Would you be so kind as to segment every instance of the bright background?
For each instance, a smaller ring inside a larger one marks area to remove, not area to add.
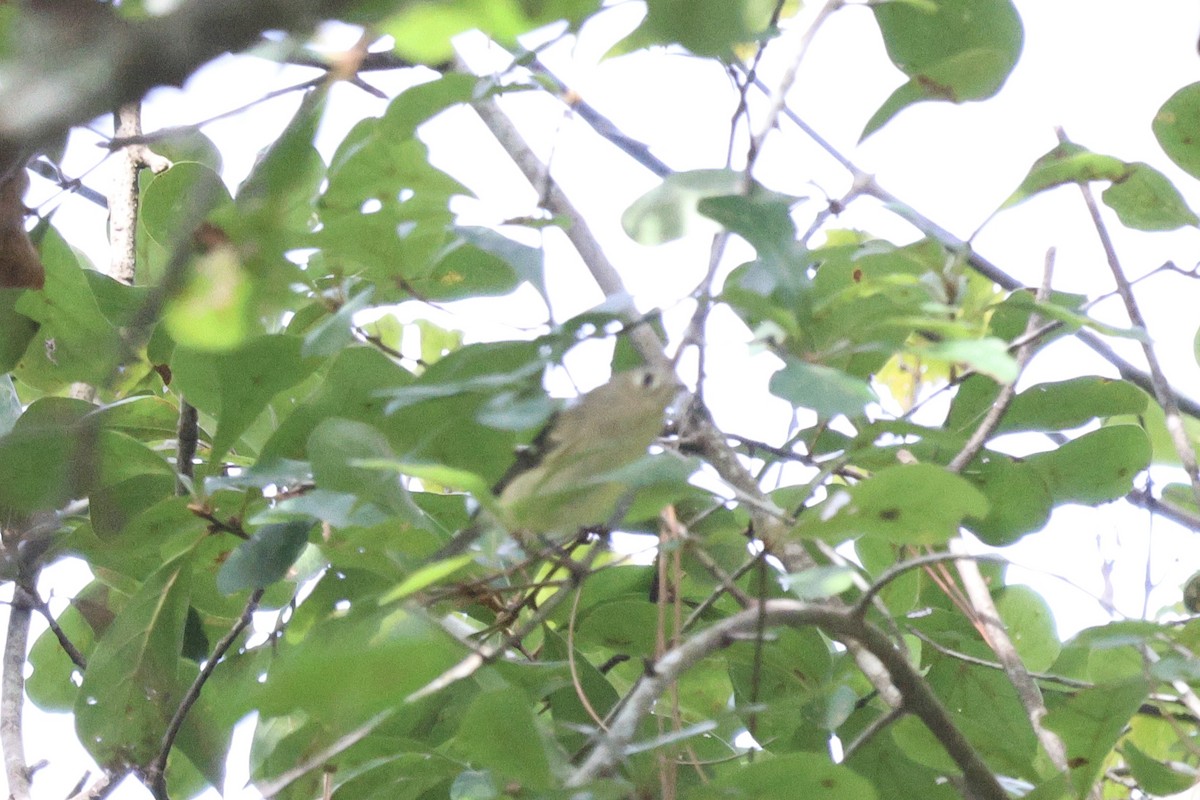
[[[972,238],[977,251],[1025,283],[1038,284],[1047,247],[1058,248],[1053,288],[1098,297],[1112,291],[1112,280],[1077,189],[1063,186],[988,220],[1039,157],[1056,145],[1055,126],[1062,126],[1074,142],[1126,161],[1145,161],[1172,178],[1194,209],[1200,209],[1200,184],[1174,167],[1159,148],[1149,127],[1158,108],[1174,91],[1200,78],[1200,6],[1181,0],[1014,0],[1025,24],[1025,48],[1017,68],[996,99],[963,106],[928,103],[909,108],[860,146],[856,141],[864,123],[903,78],[889,63],[868,7],[848,7],[827,21],[806,56],[788,105],[828,140],[900,199],[962,239]],[[1111,618],[1100,599],[1133,618],[1178,604],[1182,584],[1200,565],[1194,534],[1119,501],[1099,508],[1058,508],[1046,529],[1004,551],[1015,563],[1008,578],[1033,586],[1048,599],[1063,637]],[[677,170],[723,166],[736,94],[720,66],[666,51],[601,61],[608,47],[639,18],[639,5],[625,2],[609,10],[576,40],[558,41],[542,59],[588,102]],[[620,228],[620,213],[658,181],[548,96],[523,93],[502,102],[592,226],[641,309],[662,308],[669,328],[679,329],[692,313],[688,296],[705,273],[711,240],[706,234],[653,249],[634,244]],[[471,111],[458,108],[422,129],[436,164],[472,188],[479,197],[456,208],[469,224],[492,224],[533,213],[538,199]],[[770,442],[781,441],[793,422],[790,407],[766,398],[766,381],[780,362],[750,346],[751,334],[731,315],[715,314],[710,331],[712,365],[706,395],[723,430]],[[144,129],[197,123],[318,74],[249,57],[227,56],[199,71],[182,90],[159,89],[146,98]],[[1193,348],[1200,283],[1165,271],[1136,287],[1158,352],[1176,390],[1200,397],[1200,372]],[[850,187],[850,176],[784,119],[764,150],[755,174],[768,188],[813,199],[796,207],[799,227]],[[412,303],[396,310],[400,318],[430,317],[474,340],[530,335],[531,320],[545,320],[546,309],[533,291],[499,301],[452,304],[445,313]],[[273,141],[300,101],[296,92],[203,127],[224,154],[224,177],[232,188],[245,178],[259,150]],[[30,708],[25,721],[29,761],[52,761],[34,782],[37,797],[64,798],[90,762],[74,739],[72,720]],[[49,213],[65,236],[100,265],[107,263],[106,212],[37,178],[27,202]],[[1153,235],[1124,229],[1110,213],[1110,229],[1130,279],[1170,261],[1187,270],[1200,261],[1200,230]],[[559,231],[525,241],[546,246],[554,320],[564,320],[604,299]],[[317,144],[327,158],[357,119],[382,113],[387,103],[344,83],[334,87]],[[1085,374],[1116,374],[1088,349],[1068,341],[1053,345],[1033,361],[1021,385]],[[96,132],[74,134],[64,164],[67,174],[106,194],[110,176]],[[919,237],[913,228],[866,198],[830,224],[858,228],[901,244]],[[818,4],[810,4],[769,49],[759,75],[774,86]],[[90,578],[79,564],[63,563],[45,572],[41,589],[56,609]],[[564,395],[604,380],[583,352],[551,384]],[[473,69],[504,70],[506,55],[470,34],[460,44]],[[363,76],[390,96],[433,73],[408,70]],[[1027,435],[1005,437],[992,446],[1017,454],[1050,448],[1049,441]],[[226,796],[247,798],[245,763],[231,763]],[[1091,313],[1118,326],[1128,324],[1119,302],[1107,299]],[[322,35],[331,49],[350,47],[358,32],[331,26]],[[726,271],[749,256],[749,249],[734,245],[726,252]],[[132,779],[114,797],[150,797]],[[1137,364],[1142,359],[1128,341],[1113,345]],[[745,158],[744,128],[736,141],[734,167]],[[763,98],[752,92],[754,126],[762,118]],[[1182,479],[1168,470],[1154,471],[1156,484]]]

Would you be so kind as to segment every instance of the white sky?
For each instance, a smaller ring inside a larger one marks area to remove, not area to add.
[[[859,6],[836,14],[815,39],[791,97],[792,108],[895,195],[958,236],[967,238],[1014,189],[1035,159],[1055,146],[1054,126],[1061,125],[1075,142],[1128,161],[1146,161],[1172,178],[1195,210],[1200,210],[1200,183],[1177,170],[1159,149],[1149,126],[1157,109],[1174,91],[1200,77],[1200,7],[1183,0],[1140,2],[1105,0],[1016,0],[1027,32],[1022,60],[997,99],[964,106],[931,103],[909,108],[861,146],[854,144],[863,124],[903,78],[888,63],[869,10]],[[1070,507],[1057,510],[1047,530],[1008,550],[1013,560],[1039,570],[1011,570],[1010,577],[1032,584],[1050,600],[1063,636],[1108,618],[1089,595],[1047,575],[1056,572],[1096,596],[1102,592],[1102,559],[1113,559],[1116,607],[1128,615],[1142,614],[1147,548],[1153,546],[1151,611],[1178,601],[1181,584],[1200,564],[1193,534],[1120,503],[1097,509]],[[596,25],[577,47],[556,46],[545,59],[590,103],[678,170],[722,165],[734,96],[722,71],[710,63],[659,53],[598,62],[613,37]],[[668,322],[684,320],[691,308],[681,301],[702,277],[709,253],[707,237],[649,249],[629,241],[619,227],[620,212],[657,181],[548,99],[524,95],[505,104],[527,122],[522,128],[544,157],[553,148],[556,175],[591,223],[642,308],[663,307]],[[1047,246],[1058,247],[1055,289],[1096,295],[1111,290],[1111,279],[1077,192],[1069,186],[1035,198],[991,221],[975,239],[976,250],[1024,282],[1038,282]],[[492,222],[532,212],[536,196],[523,182],[469,111],[449,113],[423,131],[436,163],[474,189],[483,201],[463,206],[473,222]],[[199,72],[184,90],[154,91],[145,110],[146,128],[193,123],[312,75],[251,59],[228,57]],[[745,413],[744,397],[765,394],[773,358],[747,355],[748,331],[727,317],[712,349],[718,367],[708,390],[719,425],[754,438],[778,442],[788,429],[789,413],[781,400]],[[1197,324],[1197,283],[1166,273],[1138,287],[1165,370],[1177,389],[1200,398],[1200,375],[1191,345]],[[775,190],[821,197],[809,180],[836,198],[848,188],[849,177],[784,121],[760,160],[759,177]],[[248,171],[258,149],[273,140],[299,100],[291,95],[204,128],[224,153],[227,180],[235,185]],[[63,798],[84,768],[67,769],[64,754],[74,746],[71,720],[31,711],[26,735],[30,761],[48,757],[53,763],[35,782],[36,797]],[[1124,230],[1109,214],[1116,245],[1132,278],[1171,259],[1185,269],[1200,261],[1200,231],[1153,235]],[[600,301],[602,296],[559,238],[549,239],[556,318],[563,319]],[[327,156],[360,116],[381,113],[386,105],[347,85],[336,87],[319,143]],[[103,265],[106,260],[104,213],[80,200],[66,197],[59,221],[69,239]],[[1113,370],[1080,346],[1057,345],[1031,364],[1025,383]],[[503,310],[472,304],[470,315],[441,321],[483,339],[509,334],[508,323],[541,313],[537,303],[508,303]],[[862,200],[840,222],[900,241],[914,238],[913,229]],[[83,133],[74,139],[65,166],[72,177],[97,163],[96,137]],[[78,570],[63,568],[47,574],[44,588],[66,596],[81,579]],[[762,77],[770,85],[797,39],[788,34],[764,63]],[[392,96],[413,79],[410,75],[377,73],[365,77]],[[1107,302],[1093,313],[1124,325],[1121,307]],[[108,172],[102,164],[85,182],[106,192]],[[230,773],[229,796],[240,797],[246,774]],[[48,185],[36,181],[31,206],[50,195]],[[149,797],[135,781],[116,797]],[[584,385],[595,380],[581,365],[573,375]],[[1140,364],[1137,352],[1118,342],[1118,348]],[[1026,438],[1009,446],[1045,448]],[[628,4],[610,14],[615,20],[633,10]]]

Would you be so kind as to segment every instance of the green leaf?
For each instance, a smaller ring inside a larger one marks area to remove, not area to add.
[[[13,372],[23,383],[53,391],[73,381],[81,381],[105,387],[115,380],[118,362],[127,356],[116,329],[101,310],[78,257],[52,227],[47,227],[39,250],[46,273],[46,285],[42,291],[20,293],[13,310],[40,326]],[[133,371],[132,365],[126,365],[127,370]]]
[[[1200,178],[1200,142],[1195,133],[1200,127],[1200,81],[1184,87],[1173,94],[1160,108],[1153,121],[1153,131],[1163,149],[1174,163],[1194,177]]]
[[[911,348],[912,352],[924,358],[964,364],[1003,383],[1010,383],[1015,380],[1018,374],[1018,367],[1015,359],[1009,352],[1007,343],[995,337],[988,337],[980,339],[952,339],[929,343]]]
[[[405,697],[428,683],[466,655],[466,649],[434,622],[417,612],[395,606],[379,608],[368,602],[353,602],[348,610],[328,609],[309,630],[298,631],[281,644],[256,698],[259,713],[268,718],[301,710],[319,720],[328,731],[347,732],[382,713],[401,709]]]
[[[580,645],[598,645],[612,651],[629,653],[651,657],[655,650],[655,623],[657,611],[654,605],[645,601],[645,597],[633,600],[619,600],[599,605],[580,621],[575,631]]]
[[[220,175],[211,167],[195,162],[180,162],[154,177],[142,192],[139,221],[153,241],[169,251],[186,243],[184,237],[202,221],[205,211],[233,201]]]
[[[82,492],[90,478],[95,459],[80,451],[76,426],[87,412],[89,404],[58,398],[43,398],[30,406],[7,435],[0,439],[0,508],[29,511],[58,508]]]
[[[259,326],[255,317],[252,301],[254,287],[237,251],[222,233],[215,236],[220,240],[192,259],[183,288],[168,300],[163,312],[164,328],[179,345],[204,351],[228,351],[239,347]]]
[[[1063,381],[1041,383],[1027,388],[1015,397],[997,429],[997,433],[1066,430],[1086,425],[1098,418],[1142,414],[1147,405],[1147,395],[1139,388],[1125,381],[1095,376],[1083,376]],[[968,434],[981,421],[995,399],[998,388],[993,382],[971,376],[960,386],[947,421],[948,429]]]
[[[406,89],[391,101],[382,119],[390,134],[398,138],[411,138],[415,136],[419,126],[451,107],[479,99],[480,80],[464,72],[451,71],[425,83],[421,83]]]
[[[326,490],[350,493],[393,514],[408,514],[416,510],[408,493],[401,485],[399,476],[395,471],[373,468],[373,462],[394,463],[396,458],[385,436],[376,429],[364,423],[336,418],[328,418],[317,426],[309,438],[308,453],[317,485]]]
[[[655,44],[677,43],[699,56],[728,57],[733,55],[735,45],[755,40],[767,34],[774,3],[766,0],[672,0],[649,0],[647,15],[641,26],[624,45],[623,49],[643,48]]]
[[[946,100],[957,103],[990,97],[998,91],[1017,62],[1024,41],[1020,17],[1009,0],[940,0],[933,11],[923,4],[881,3],[872,6],[891,61],[911,79],[890,97],[866,125],[861,138],[868,136],[906,106],[922,100]]]
[[[308,440],[313,430],[327,417],[340,417],[357,420],[378,427],[385,421],[384,408],[388,401],[380,395],[384,391],[406,386],[414,377],[376,349],[353,347],[338,353],[329,365],[320,388],[305,400],[283,420],[262,449],[261,460],[265,464],[282,459],[302,460],[306,457]],[[209,402],[220,401],[217,397]]]
[[[1071,766],[1071,780],[1078,797],[1086,797],[1105,765],[1105,761],[1126,725],[1145,699],[1148,689],[1140,680],[1126,683],[1080,690],[1052,706],[1044,721],[1046,727],[1058,733],[1067,747],[1068,762]]]
[[[250,174],[238,188],[235,213],[229,215],[231,222],[239,223],[235,229],[257,237],[259,246],[264,234],[274,234],[279,228],[306,231],[313,213],[312,205],[324,170],[324,163],[312,145],[326,108],[327,89],[323,86],[309,90],[286,128],[259,158]],[[242,237],[234,235],[240,242]]]
[[[79,688],[74,681],[79,668],[72,662],[53,631],[47,628],[35,641],[29,653],[29,662],[33,670],[25,684],[29,699],[45,711],[69,712],[74,708]],[[56,619],[59,627],[75,647],[86,657],[90,655],[95,641],[104,631],[103,626],[89,624],[88,616],[81,608],[89,607],[104,610],[106,621],[111,621],[111,612],[107,606],[109,587],[95,579],[86,586],[72,599],[71,603]]]
[[[1007,676],[1000,670],[965,665],[958,659],[930,653],[926,656],[933,662],[926,672],[926,680],[947,708],[955,724],[997,774],[1030,780],[1041,778],[1035,763],[1038,754],[1038,741],[1031,728],[1025,708]],[[980,657],[991,656],[990,650],[977,645],[977,635],[965,620],[958,618],[950,622],[966,638],[950,638],[955,644]],[[934,758],[944,760],[949,759],[942,746],[915,717],[908,717],[913,724],[908,731],[918,730],[923,737],[928,737],[939,752]],[[937,764],[933,759],[922,763]]]
[[[471,553],[466,553],[461,555],[439,560],[420,568],[409,576],[399,585],[380,599],[381,604],[393,603],[403,599],[436,583],[458,571],[475,560],[475,555]]]
[[[1147,404],[1144,411],[1136,415],[1119,415],[1108,419],[1105,424],[1109,426],[1126,425],[1136,425],[1144,430],[1151,443],[1153,463],[1180,466],[1181,462],[1171,434],[1167,429],[1165,414],[1157,401],[1147,395]],[[1182,419],[1183,427],[1188,437],[1195,445],[1200,442],[1200,421],[1185,414]]]
[[[1154,796],[1164,796],[1175,795],[1185,791],[1196,783],[1196,775],[1194,770],[1180,771],[1147,755],[1132,743],[1127,741],[1121,746],[1121,751],[1127,762],[1139,788]]]
[[[1043,597],[1027,587],[1018,585],[1009,585],[1000,590],[996,603],[1001,618],[1008,630],[1019,655],[1028,670],[1032,672],[1046,672],[1058,657],[1061,647],[1057,634],[1051,609]]]
[[[728,230],[741,236],[754,247],[760,259],[779,269],[798,267],[805,250],[797,241],[798,233],[790,212],[800,199],[767,190],[755,184],[748,193],[701,198],[697,205],[698,212],[717,221]]]
[[[591,709],[600,714],[607,714],[618,703],[620,696],[607,677],[577,648],[574,654],[575,668],[573,674],[577,679],[577,685],[581,687]],[[594,723],[574,685],[562,685],[548,694],[546,700],[555,721],[560,726],[577,725],[584,729]],[[542,657],[548,661],[567,666],[569,661],[568,647],[572,645],[566,641],[566,631],[559,632],[548,626],[543,634],[544,638]],[[587,740],[584,736],[578,736],[580,745]]]
[[[1123,224],[1133,229],[1149,231],[1169,231],[1188,225],[1195,226],[1200,224],[1200,219],[1189,207],[1179,191],[1167,177],[1149,165],[1140,162],[1128,165],[1128,173],[1124,178],[1117,180],[1101,194],[1103,201],[1115,211]]]
[[[992,546],[1002,546],[1014,543],[1026,534],[1041,530],[1049,519],[1053,504],[1053,499],[1044,479],[1036,469],[1022,461],[989,451],[986,451],[963,471],[962,475],[981,491],[988,501],[989,509],[986,517],[967,517],[963,524],[983,541]]]
[[[822,417],[830,417],[842,414],[852,418],[861,417],[867,404],[878,400],[866,381],[853,377],[839,370],[819,364],[808,363],[787,356],[784,368],[770,378],[770,391],[798,407],[810,409]]]
[[[513,781],[530,790],[548,789],[555,784],[550,759],[528,697],[510,688],[500,688],[477,695],[464,715],[451,746],[475,767],[485,767],[507,781]],[[555,767],[565,766],[565,758],[556,753]]]
[[[368,287],[345,302],[334,312],[307,331],[301,351],[303,357],[317,356],[321,357],[335,355],[356,340],[352,329],[354,314],[369,307],[374,288]]]
[[[1147,406],[1147,396],[1141,389],[1125,381],[1093,376],[1085,376],[1064,381],[1042,383],[1030,387],[1016,396],[998,431],[1043,430],[1065,430],[1087,424],[1095,419],[1123,414],[1141,414]]]
[[[88,663],[74,708],[76,728],[80,739],[99,764],[114,766],[128,762],[147,763],[158,751],[167,724],[178,705],[185,687],[180,682],[180,658],[192,576],[191,551],[165,563],[141,586],[98,641]]]
[[[622,215],[622,226],[631,238],[643,245],[658,245],[684,237],[696,230],[715,229],[708,215],[700,212],[699,205],[702,200],[736,193],[744,177],[738,171],[721,169],[705,169],[672,174],[664,179],[662,184],[636,200]]]
[[[1131,176],[1131,166],[1116,158],[1094,153],[1079,145],[1065,141],[1035,161],[1029,173],[1017,189],[1002,205],[1002,209],[1014,206],[1040,192],[1066,184],[1105,180],[1116,182],[1125,180]]]
[[[512,291],[519,283],[517,273],[507,261],[490,251],[465,242],[457,237],[442,250],[439,258],[428,274],[408,282],[409,288],[419,296],[426,295],[446,300],[470,297],[502,295]]]
[[[218,590],[227,595],[244,590],[260,589],[284,578],[306,545],[309,533],[317,522],[309,517],[286,522],[266,525],[253,532],[250,539],[238,546],[229,556],[218,572],[216,580]]]
[[[813,600],[824,599],[838,595],[854,586],[857,573],[853,568],[840,566],[817,566],[795,573],[789,573],[783,581],[787,590],[802,600]]]
[[[395,40],[394,48],[397,53],[418,63],[436,65],[452,60],[454,53],[451,43],[452,37],[469,30],[478,29],[500,44],[508,46],[517,45],[517,36],[565,18],[573,29],[588,15],[597,11],[598,0],[559,0],[553,3],[528,2],[524,0],[461,0],[451,4],[439,2],[416,2],[404,4],[400,11],[373,26],[382,34],[391,34]]]
[[[481,268],[467,273],[438,270],[438,264],[458,242],[452,234],[454,218],[449,209],[451,195],[470,195],[468,188],[429,164],[427,145],[416,139],[398,135],[387,119],[366,119],[354,128],[333,156],[328,173],[328,186],[316,205],[322,226],[308,242],[320,248],[324,262],[334,266],[334,276],[356,273],[376,282],[377,300],[406,298],[414,293],[423,298],[462,297],[476,285],[493,287],[496,279]]]
[[[280,335],[253,338],[235,350],[223,353],[209,353],[181,347],[175,350],[172,362],[175,383],[193,405],[216,418],[218,423],[209,462],[216,463],[233,447],[244,432],[277,394],[301,382],[316,368],[319,362],[315,359],[301,357],[302,343],[298,338]]]
[[[694,797],[714,800],[724,797],[756,798],[756,800],[791,800],[800,797],[816,800],[874,800],[878,795],[872,783],[846,766],[831,763],[824,754],[801,752],[794,752],[741,765],[737,770],[719,777],[701,791],[696,793]]]
[[[987,498],[966,480],[930,463],[889,467],[852,487],[831,489],[829,498],[820,505],[805,510],[795,530],[800,536],[814,536],[830,541],[839,541],[860,535],[878,537],[896,544],[941,544],[956,534],[958,527],[966,517],[984,517],[988,512]]]
[[[1093,431],[1070,441],[1051,451],[1030,456],[1025,461],[1041,474],[1056,503],[1076,502],[1092,505],[1117,499],[1130,491],[1135,477],[1149,465],[1151,457],[1150,442],[1144,430],[1134,425],[1114,425]]]
[[[11,289],[0,289],[0,372],[7,372],[13,369],[37,333],[38,325],[35,321],[16,311],[16,304],[25,290]]]

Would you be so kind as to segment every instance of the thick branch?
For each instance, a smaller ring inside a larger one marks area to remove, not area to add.
[[[11,63],[11,73],[0,87],[0,106],[6,110],[0,121],[0,153],[37,148],[62,137],[68,129],[127,102],[138,100],[157,85],[179,85],[202,64],[224,53],[253,45],[265,30],[304,31],[351,4],[343,0],[200,0],[182,4],[173,13],[135,22],[122,19],[101,3],[63,3],[40,13],[30,12],[25,38],[33,43]]]
[[[3,748],[5,769],[11,800],[30,800],[31,776],[24,750],[23,737],[24,673],[32,608],[24,589],[14,582],[13,593],[3,657],[3,671],[0,677],[0,744]]]
[[[108,202],[110,250],[109,276],[128,285],[133,285],[135,279],[136,259],[136,230],[139,200],[138,175],[143,166],[150,167],[156,174],[172,166],[170,161],[155,154],[145,145],[132,144],[124,147],[117,156],[118,162]],[[140,136],[142,131],[140,101],[123,104],[114,114],[115,137],[119,138]]]

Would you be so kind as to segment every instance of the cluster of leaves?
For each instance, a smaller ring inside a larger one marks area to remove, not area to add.
[[[175,165],[142,179],[135,286],[106,277],[47,224],[36,231],[46,275],[44,290],[0,290],[0,478],[8,578],[28,583],[42,564],[73,555],[96,576],[29,651],[28,696],[43,709],[74,713],[79,739],[106,770],[150,770],[174,721],[183,722],[168,758],[166,792],[177,798],[222,784],[234,723],[258,714],[250,757],[253,780],[279,798],[312,798],[328,780],[334,798],[557,797],[584,781],[594,797],[653,796],[666,779],[683,797],[956,797],[962,765],[946,753],[947,732],[892,713],[848,652],[815,627],[785,628],[730,642],[681,674],[670,699],[636,722],[635,743],[604,776],[580,775],[578,766],[665,646],[741,611],[744,600],[792,597],[836,607],[888,574],[869,620],[891,630],[957,730],[990,770],[1031,798],[1084,797],[1113,775],[1156,795],[1188,787],[1197,760],[1185,741],[1197,723],[1173,697],[1197,676],[1195,624],[1115,623],[1059,643],[1046,601],[987,567],[997,605],[1028,671],[1045,675],[1046,726],[1066,743],[1069,772],[1059,772],[1041,749],[1026,709],[943,569],[892,571],[916,552],[941,552],[962,528],[997,546],[1042,529],[1055,506],[1121,499],[1147,467],[1176,460],[1158,400],[1128,381],[1085,376],[1032,386],[1019,394],[989,437],[1019,432],[1047,435],[1045,451],[1022,459],[984,448],[960,469],[948,470],[1019,370],[1015,344],[1039,318],[1033,348],[1087,328],[1105,336],[1142,337],[1090,321],[1082,297],[999,290],[963,247],[931,237],[903,246],[857,232],[828,230],[820,247],[798,235],[798,202],[728,168],[673,174],[625,213],[628,235],[650,246],[684,235],[700,219],[744,240],[755,252],[710,299],[734,312],[783,363],[769,387],[807,420],[788,440],[739,454],[796,466],[792,485],[729,505],[688,483],[702,456],[730,483],[729,469],[681,433],[649,460],[621,529],[658,534],[664,517],[686,524],[686,540],[665,539],[658,565],[636,565],[584,537],[566,550],[494,541],[466,555],[430,560],[470,520],[468,494],[488,492],[554,411],[541,376],[584,339],[615,338],[614,370],[638,363],[628,319],[604,307],[522,340],[463,345],[459,332],[362,312],[394,305],[505,296],[527,283],[546,296],[542,253],[491,230],[458,225],[450,201],[470,190],[431,164],[418,128],[441,111],[510,91],[540,90],[547,77],[518,67],[501,82],[448,71],[397,95],[383,116],[360,121],[326,162],[313,146],[328,87],[317,86],[235,192],[225,188],[218,148],[195,130],[153,142]],[[868,136],[913,102],[985,100],[999,90],[1021,52],[1022,24],[1009,0],[908,0],[873,5],[889,56],[907,80],[865,124]],[[446,61],[451,34],[478,27],[501,42],[561,17],[577,28],[598,3],[359,3],[350,17],[393,35],[398,57],[423,64]],[[1035,164],[1005,207],[1058,185],[1108,181],[1102,200],[1131,228],[1164,231],[1199,221],[1161,172],[1064,143]],[[668,44],[736,64],[747,42],[770,43],[780,8],[760,0],[650,1],[647,18],[617,52]],[[760,543],[786,563],[787,546],[851,545],[861,567],[821,565],[786,576],[748,545],[761,506],[787,511],[785,537]],[[1200,84],[1180,90],[1154,121],[1164,151],[1199,178]],[[27,521],[83,499],[87,513],[66,514],[49,547],[21,547]],[[509,652],[459,681],[422,691],[485,640]],[[277,611],[275,629],[215,653],[250,608]],[[190,408],[198,409],[200,450],[193,476],[173,458]],[[952,395],[945,418],[918,423],[913,407],[931,394]],[[97,403],[70,396],[79,382],[96,387]],[[852,746],[839,764],[828,756],[833,739]],[[6,5],[0,24],[31,24]]]

